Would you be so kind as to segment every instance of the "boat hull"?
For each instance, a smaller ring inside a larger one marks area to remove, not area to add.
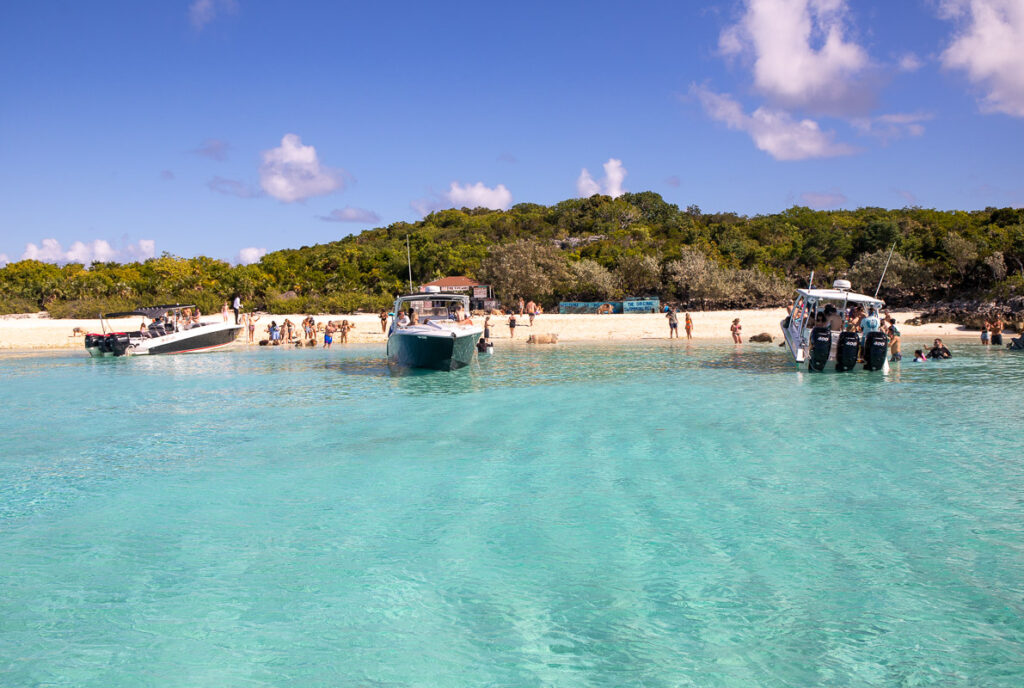
[[[187,335],[190,331],[169,336],[168,341],[164,342],[153,340],[149,346],[143,345],[134,354],[159,355],[206,352],[212,351],[226,347],[234,342],[242,328],[241,326],[211,328],[209,331],[202,331],[192,336],[180,337],[183,333]]]
[[[86,342],[86,350],[92,357],[105,357],[176,354],[210,352],[229,346],[235,341],[243,326],[237,325],[217,324],[150,338],[143,338],[136,334],[117,333],[119,337],[126,338],[121,347],[111,346],[108,338],[115,335],[90,335]]]
[[[414,333],[393,333],[387,340],[387,358],[389,363],[403,367],[450,371],[467,366],[472,360],[476,343],[480,336],[480,331],[453,337],[449,334],[433,335]]]

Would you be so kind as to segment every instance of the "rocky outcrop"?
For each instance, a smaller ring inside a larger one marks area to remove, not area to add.
[[[1024,332],[1024,297],[1015,297],[1003,302],[965,301],[941,302],[935,305],[919,317],[906,321],[911,325],[919,325],[929,323],[954,323],[969,329],[980,330],[985,322],[992,322],[998,317],[1002,318],[1008,331]]]

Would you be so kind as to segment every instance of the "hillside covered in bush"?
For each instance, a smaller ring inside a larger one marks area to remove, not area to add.
[[[705,213],[695,206],[681,209],[650,192],[567,200],[551,206],[523,203],[502,212],[479,208],[436,211],[417,223],[400,222],[324,244],[272,252],[253,265],[234,265],[207,257],[181,258],[166,254],[140,263],[49,264],[26,259],[0,268],[0,314],[46,310],[54,317],[85,317],[146,303],[191,302],[210,313],[237,292],[248,307],[280,312],[344,312],[382,308],[407,287],[406,236],[410,241],[413,278],[417,284],[447,275],[469,275],[493,285],[499,298],[525,297],[552,307],[559,300],[604,300],[626,295],[655,295],[693,309],[781,305],[813,270],[820,285],[842,276],[851,279],[856,289],[873,292],[891,245],[896,248],[880,295],[893,305],[918,305],[940,299],[965,298],[1005,299],[1024,293],[1024,210],[1009,208],[974,211],[942,211],[918,208],[819,211],[797,206],[777,214],[748,217],[729,213]]]

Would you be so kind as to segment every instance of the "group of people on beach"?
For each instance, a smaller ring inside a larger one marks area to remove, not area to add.
[[[665,316],[668,321],[669,327],[669,338],[679,338],[679,318],[677,309],[672,306],[668,306]],[[684,327],[687,339],[692,340],[693,322],[690,313],[686,312],[684,315]]]
[[[337,334],[339,343],[348,343],[348,334],[357,326],[347,320],[336,321],[332,320],[318,323],[312,315],[308,315],[297,325],[287,318],[280,325],[274,319],[264,329],[268,338],[259,341],[259,345],[268,345],[275,346],[288,345],[314,347],[322,342],[323,348],[330,349]],[[252,344],[256,343],[256,323],[261,318],[253,313],[248,313],[241,316],[242,323],[248,336],[248,343]]]

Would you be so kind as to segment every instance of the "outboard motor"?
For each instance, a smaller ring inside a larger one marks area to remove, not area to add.
[[[839,336],[836,358],[836,369],[839,373],[851,370],[855,367],[858,359],[859,345],[859,335],[854,332],[842,332]]]
[[[810,370],[820,372],[824,370],[830,354],[832,341],[830,328],[826,327],[816,327],[811,330],[810,336],[809,357],[809,366]]]
[[[105,335],[99,334],[85,334],[85,346],[87,349],[98,348],[100,347],[103,339]]]
[[[112,341],[112,335],[108,334],[106,335],[102,335],[98,343],[100,351],[105,354],[109,354],[113,351],[111,347]]]
[[[110,352],[117,356],[123,356],[125,353],[130,343],[130,336],[126,333],[113,333],[115,334],[108,335],[107,342]]]
[[[885,334],[879,331],[873,331],[866,334],[864,357],[864,369],[869,371],[882,369],[885,363],[888,352],[888,340]]]

